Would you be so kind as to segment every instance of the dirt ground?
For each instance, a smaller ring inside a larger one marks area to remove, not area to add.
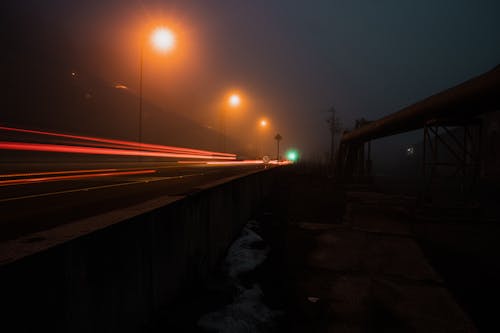
[[[500,332],[495,303],[499,298],[500,264],[500,227],[495,218],[453,220],[435,213],[429,219],[418,206],[416,198],[408,194],[386,193],[376,186],[335,184],[325,173],[291,167],[285,168],[277,176],[274,189],[256,219],[261,227],[261,236],[271,249],[266,261],[242,278],[249,284],[257,283],[261,286],[266,306],[282,313],[273,325],[264,327],[261,332]],[[200,316],[231,302],[234,291],[224,283],[225,279],[219,271],[208,284],[193,289],[184,302],[180,302],[163,327],[180,332],[203,332],[196,324]]]

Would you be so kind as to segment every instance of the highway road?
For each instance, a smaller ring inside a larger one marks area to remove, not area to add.
[[[17,165],[4,165],[0,174],[0,241],[12,240],[25,235],[52,228],[88,217],[136,204],[162,196],[171,195],[184,195],[197,191],[199,187],[225,178],[242,174],[264,168],[264,164],[224,162],[220,164],[209,164],[204,162],[190,163],[166,162],[123,162],[121,163],[67,164],[58,164],[34,165],[30,168]]]

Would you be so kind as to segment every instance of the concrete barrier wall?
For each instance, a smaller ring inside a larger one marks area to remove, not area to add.
[[[250,217],[258,212],[262,199],[269,191],[276,168],[249,175],[207,188],[181,198],[170,204],[53,247],[2,266],[0,272],[1,328],[11,327],[11,332],[139,332],[148,330],[156,318],[186,290],[207,278],[230,244]]]

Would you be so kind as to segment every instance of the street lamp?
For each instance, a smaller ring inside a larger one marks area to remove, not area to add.
[[[266,129],[269,124],[267,120],[265,119],[261,119],[259,122],[259,127],[261,128],[262,132],[266,132],[264,130]],[[264,154],[264,148],[263,150],[264,142],[263,144],[264,138],[264,133],[261,133],[260,138],[260,153],[262,157]]]
[[[229,98],[228,103],[229,101],[230,106],[234,107],[238,107],[241,103],[241,100],[239,95],[237,94],[232,94]]]
[[[149,40],[153,49],[161,53],[167,53],[171,51],[174,47],[176,41],[174,33],[169,29],[165,27],[157,27],[151,32]],[[140,52],[140,65],[139,88],[139,143],[142,143],[142,123],[143,115],[142,117],[143,92],[143,73],[144,51],[144,35],[141,41]]]
[[[170,51],[174,48],[175,44],[175,36],[171,30],[167,28],[163,27],[159,27],[152,31],[150,40],[153,47],[158,51],[162,53],[166,53]]]
[[[240,94],[234,93],[229,96],[227,102],[230,108],[236,108],[240,106],[241,102],[241,99],[239,95]],[[222,118],[223,146],[222,151],[226,151],[226,120],[227,116],[226,113],[226,109],[227,108],[223,107],[222,114]]]

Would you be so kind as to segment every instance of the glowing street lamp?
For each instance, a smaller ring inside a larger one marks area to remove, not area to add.
[[[263,156],[264,154],[264,148],[263,150],[264,144],[264,132],[267,132],[263,130],[265,130],[269,124],[267,120],[265,119],[261,119],[258,124],[262,131],[260,132],[262,132],[260,136],[260,155]]]
[[[237,94],[232,94],[229,98],[228,102],[231,107],[237,107],[241,104],[241,100],[239,95]]]
[[[152,47],[158,52],[163,53],[167,53],[171,51],[175,46],[176,41],[174,33],[169,29],[165,27],[156,27],[152,32],[149,39]],[[143,78],[144,38],[142,38],[140,50],[140,66],[139,89],[139,142],[142,143],[142,120],[143,88]]]
[[[235,93],[234,93],[229,96],[227,102],[230,108],[236,108],[240,106],[241,104],[241,99],[239,94]],[[222,150],[226,152],[226,108],[223,108],[222,113],[222,119],[223,145]]]
[[[157,27],[152,33],[150,39],[152,46],[159,52],[165,53],[170,51],[174,48],[175,44],[175,36],[171,30],[167,28],[163,27]]]

